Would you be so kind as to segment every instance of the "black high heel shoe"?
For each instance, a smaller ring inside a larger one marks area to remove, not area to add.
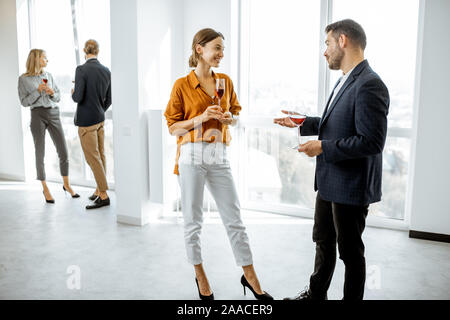
[[[74,198],[79,198],[80,196],[80,195],[76,193],[73,195],[71,195],[73,199]],[[65,187],[63,185],[63,190],[64,190],[66,194],[67,192],[67,191]]]
[[[48,200],[46,199],[44,191],[43,192],[46,203],[55,203],[55,200],[54,199],[50,200]]]
[[[242,275],[241,279],[241,283],[243,286],[244,291],[244,295],[246,295],[246,287],[248,287],[251,291],[257,300],[274,300],[274,299],[271,295],[264,291],[263,292],[265,293],[261,294],[257,294],[251,286],[246,279],[244,275]]]
[[[201,294],[200,291],[197,278],[195,278],[196,283],[198,291],[199,296],[201,300],[212,301],[214,300],[214,295],[212,292],[212,294],[208,296],[204,295]]]

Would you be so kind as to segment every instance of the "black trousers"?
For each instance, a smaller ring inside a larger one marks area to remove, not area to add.
[[[344,261],[345,267],[344,300],[363,300],[366,272],[366,267],[364,253],[365,248],[361,237],[365,227],[365,220],[367,216],[369,206],[357,206],[340,204],[323,200],[317,192],[314,221],[313,234],[313,240],[316,244],[315,264],[313,273],[310,278],[310,292],[313,298],[320,299],[325,299],[334,272],[336,261],[336,242],[339,250],[339,258]]]

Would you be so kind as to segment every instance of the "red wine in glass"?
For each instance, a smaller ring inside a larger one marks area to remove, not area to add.
[[[45,83],[47,86],[48,80],[47,78],[43,78],[42,80],[44,84]]]
[[[289,118],[298,128],[298,145],[292,147],[293,149],[297,149],[300,147],[301,141],[300,127],[305,120],[306,119],[306,115],[300,114],[289,113]]]
[[[295,125],[299,126],[303,123],[306,118],[306,116],[304,115],[290,115],[289,117],[292,122],[294,122]]]
[[[224,89],[216,89],[216,96],[219,98],[217,99],[221,99],[222,98],[224,93]]]
[[[216,87],[215,92],[218,99],[218,104],[220,107],[220,101],[224,94],[225,88],[225,79],[221,78],[223,79],[216,79]]]

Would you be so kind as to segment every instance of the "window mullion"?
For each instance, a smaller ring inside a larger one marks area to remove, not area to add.
[[[319,54],[319,66],[318,89],[318,100],[317,111],[319,115],[323,112],[329,91],[329,83],[330,79],[326,59],[324,59],[323,54],[325,48],[324,44],[326,39],[326,35],[324,31],[326,27],[330,22],[332,17],[332,0],[321,0],[320,13],[320,21]]]
[[[70,0],[71,2],[72,25],[73,28],[74,44],[76,62],[77,66],[81,64],[80,62],[79,45],[78,35],[77,20],[76,0]]]
[[[36,28],[35,17],[35,11],[34,0],[28,0],[28,17],[29,37],[29,42],[30,50],[36,46],[36,39],[35,32]]]
[[[243,196],[244,201],[246,198],[246,174],[245,176],[247,161],[247,145],[245,123],[245,119],[248,118],[249,112],[248,113],[249,105],[249,67],[250,55],[249,51],[250,15],[250,0],[239,0],[239,17],[240,21],[238,33],[239,33],[239,80],[239,99],[243,107],[241,114],[241,120],[240,120],[236,131],[239,144],[239,150],[238,155],[239,159],[238,170],[239,174],[238,183],[240,192]]]

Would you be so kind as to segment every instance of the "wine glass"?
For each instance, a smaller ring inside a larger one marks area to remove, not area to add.
[[[305,114],[301,114],[296,112],[288,111],[288,115],[291,122],[295,125],[296,125],[298,133],[298,145],[292,147],[292,149],[297,149],[300,147],[301,143],[301,138],[300,127],[305,120],[306,119],[306,115]]]
[[[48,82],[48,79],[47,78],[43,78],[42,81],[46,86]]]
[[[219,79],[216,79],[216,86],[215,93],[218,99],[218,105],[221,106],[221,105],[220,101],[224,94],[225,88],[225,79],[221,78],[217,78]]]

